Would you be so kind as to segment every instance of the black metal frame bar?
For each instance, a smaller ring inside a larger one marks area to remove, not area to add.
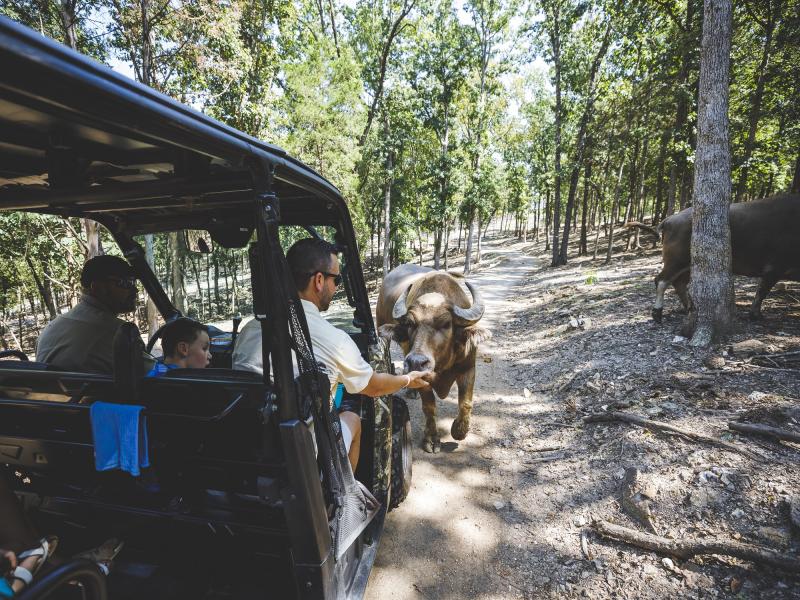
[[[18,600],[43,600],[67,584],[73,581],[83,586],[84,592],[84,600],[108,600],[105,576],[96,563],[85,559],[77,559],[60,566],[39,578],[14,598]]]

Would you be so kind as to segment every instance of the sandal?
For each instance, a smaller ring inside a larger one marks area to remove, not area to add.
[[[113,561],[122,549],[125,543],[117,538],[110,538],[98,547],[76,555],[76,558],[81,558],[89,560],[96,563],[102,572],[107,576],[109,575]]]
[[[17,555],[18,565],[9,575],[9,584],[13,587],[14,580],[19,581],[23,584],[22,589],[30,585],[36,575],[50,557],[53,555],[58,544],[58,538],[54,536],[48,536],[40,540],[40,545],[32,549],[24,551]],[[20,565],[26,560],[33,557],[39,557],[39,559],[33,567],[29,569]]]

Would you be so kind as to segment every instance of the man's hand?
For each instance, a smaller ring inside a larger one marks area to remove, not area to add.
[[[420,389],[424,391],[430,390],[434,375],[433,371],[412,371],[406,374],[410,379],[409,383],[406,387],[410,389]]]

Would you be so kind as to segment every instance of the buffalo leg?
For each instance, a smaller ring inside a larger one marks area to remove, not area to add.
[[[473,399],[473,393],[475,377],[475,369],[473,368],[468,371],[460,375],[456,378],[459,400],[459,408],[458,415],[451,425],[451,434],[454,440],[463,440],[466,436],[469,430]]]
[[[779,281],[781,274],[774,271],[766,271],[762,277],[757,291],[749,312],[750,318],[754,319],[758,319],[762,318],[761,307],[762,302],[768,295],[775,284]]]
[[[688,311],[689,307],[689,298],[687,290],[690,279],[689,271],[685,271],[673,280],[673,285],[678,296],[682,304],[684,309]]]
[[[436,410],[435,397],[433,391],[421,391],[422,407],[426,420],[425,425],[423,444],[423,450],[430,453],[436,453],[440,451],[441,445],[436,422]]]
[[[669,285],[669,281],[662,279],[660,275],[656,281],[656,297],[654,306],[652,310],[652,317],[656,323],[661,323],[663,315],[664,295],[666,289]]]

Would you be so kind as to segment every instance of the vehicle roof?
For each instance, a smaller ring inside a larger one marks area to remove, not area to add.
[[[337,223],[347,211],[339,190],[319,174],[275,145],[267,144],[209,117],[2,16],[0,21],[0,211],[22,210],[90,218],[106,223],[121,219],[132,234],[178,227],[206,228],[204,224],[220,221],[252,220],[253,164],[270,167],[274,174],[273,188],[281,202],[282,222],[308,223],[310,214],[317,224]]]

